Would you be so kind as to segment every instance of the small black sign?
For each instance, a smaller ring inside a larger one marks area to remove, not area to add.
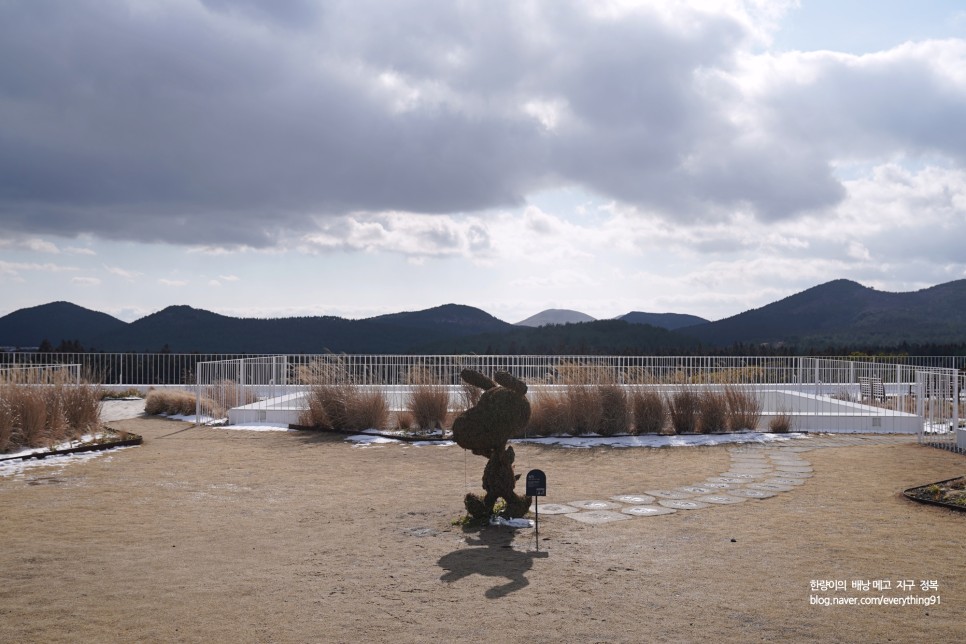
[[[535,469],[528,472],[526,478],[526,496],[546,496],[546,476],[544,472],[538,469]]]

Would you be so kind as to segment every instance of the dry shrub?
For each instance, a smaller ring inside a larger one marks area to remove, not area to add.
[[[630,422],[630,412],[627,394],[621,386],[614,384],[603,384],[596,387],[602,410],[602,414],[599,425],[598,433],[604,436],[610,436],[628,433]]]
[[[16,418],[9,394],[10,387],[6,385],[0,385],[0,453],[7,451],[11,445]]]
[[[700,397],[692,388],[684,387],[672,392],[665,400],[666,406],[674,432],[679,434],[686,433],[696,433],[698,425],[698,416],[700,408]]]
[[[0,452],[23,447],[51,446],[69,439],[74,439],[99,427],[99,393],[96,387],[84,384],[78,385],[62,382],[55,384],[10,384],[0,385]]]
[[[422,430],[437,429],[442,429],[448,412],[449,402],[449,391],[444,385],[436,384],[420,384],[413,387],[408,396],[408,410],[412,415],[416,425]]]
[[[300,413],[299,424],[330,429],[355,431],[369,429],[382,429],[387,425],[389,413],[387,401],[380,391],[346,384],[322,385],[313,386],[306,399],[307,407]]]
[[[634,431],[638,434],[659,434],[663,432],[667,419],[667,411],[660,394],[653,390],[635,390],[631,398],[631,404],[634,421]]]
[[[145,400],[145,414],[150,415],[164,414],[169,415],[182,415],[188,416],[196,414],[196,398],[195,394],[182,390],[150,390]]]
[[[769,430],[774,433],[788,433],[791,431],[792,423],[791,415],[784,411],[781,411],[769,421]]]
[[[533,391],[530,397],[531,413],[529,421],[524,431],[526,436],[551,436],[557,434],[567,433],[571,430],[572,424],[569,405],[566,397],[557,391],[542,389]]]
[[[762,404],[755,392],[744,390],[734,386],[725,388],[724,394],[727,402],[728,412],[728,426],[731,431],[750,430],[757,429],[762,413]]]
[[[571,385],[566,388],[565,397],[569,410],[569,415],[571,423],[570,432],[574,435],[595,434],[599,433],[603,422],[603,402],[596,386],[590,385]]]
[[[449,409],[450,396],[448,387],[441,382],[438,376],[426,368],[414,368],[409,372],[407,379],[410,389],[407,401],[407,407],[412,416],[417,427],[422,430],[443,429]]]
[[[43,395],[36,387],[22,387],[20,395],[15,399],[18,407],[17,412],[20,422],[21,444],[28,447],[42,446],[47,440],[46,431],[47,411]]]
[[[63,396],[66,421],[72,433],[78,435],[97,430],[100,426],[100,402],[102,395],[98,387],[89,385],[81,385],[73,387],[65,387]]]
[[[401,411],[396,413],[396,419],[395,426],[398,430],[405,431],[410,431],[415,423],[414,419],[411,413],[406,411]]]
[[[704,433],[722,433],[727,430],[728,422],[728,407],[726,397],[722,393],[711,390],[704,390],[699,397],[699,432]]]

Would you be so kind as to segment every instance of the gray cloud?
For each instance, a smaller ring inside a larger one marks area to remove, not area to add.
[[[187,244],[268,246],[316,228],[319,218],[366,212],[461,213],[524,203],[529,193],[554,186],[577,185],[625,203],[683,220],[722,219],[739,209],[769,221],[837,204],[844,194],[829,165],[852,142],[880,152],[891,137],[902,148],[940,150],[960,159],[963,128],[944,137],[942,127],[960,121],[962,93],[944,92],[950,67],[932,65],[916,51],[863,68],[819,60],[815,82],[798,84],[775,79],[753,104],[730,79],[740,72],[737,55],[747,50],[753,36],[745,19],[674,6],[674,16],[643,8],[617,19],[592,15],[582,2],[342,2],[217,0],[139,5],[110,0],[16,1],[0,4],[0,227],[8,234],[94,234],[101,237]],[[879,102],[900,96],[911,87],[925,96],[879,109]],[[750,124],[734,114],[755,114]]]

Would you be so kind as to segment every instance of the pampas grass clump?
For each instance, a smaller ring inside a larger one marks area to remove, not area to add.
[[[299,424],[342,431],[347,430],[384,429],[388,423],[389,412],[387,400],[378,390],[359,387],[347,384],[319,385],[312,388],[306,399],[307,407],[299,416]]]
[[[728,426],[731,431],[756,430],[761,419],[762,411],[762,403],[754,392],[744,390],[734,386],[728,386],[724,392],[728,409]]]
[[[531,396],[531,411],[530,418],[524,432],[525,436],[550,436],[571,431],[572,423],[570,416],[570,408],[567,398],[557,391],[545,390],[534,390]]]
[[[699,431],[706,434],[711,433],[722,433],[727,430],[728,418],[728,407],[726,398],[722,393],[711,390],[704,390],[699,397]]]
[[[655,391],[651,390],[642,391],[637,389],[631,396],[631,404],[634,421],[634,433],[639,434],[659,434],[663,432],[667,419],[667,412],[661,395]]]
[[[614,384],[603,384],[596,387],[596,392],[601,404],[601,416],[598,428],[598,433],[604,436],[610,436],[624,434],[628,432],[630,424],[630,412],[627,395],[621,386]]]
[[[698,418],[700,398],[698,394],[687,386],[672,392],[666,399],[666,405],[674,432],[679,434],[696,432],[698,425]]]
[[[79,437],[98,428],[99,424],[99,392],[97,387],[86,384],[77,385],[60,382],[53,384],[0,384],[0,452],[14,449],[49,446]]]
[[[150,415],[194,415],[196,411],[196,398],[195,394],[182,390],[153,390],[149,391],[145,401],[145,414]]]

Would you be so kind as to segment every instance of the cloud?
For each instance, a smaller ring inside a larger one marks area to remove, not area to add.
[[[124,279],[128,281],[134,281],[143,275],[143,273],[136,271],[113,266],[109,266],[105,264],[103,268],[107,273]]]
[[[829,269],[885,260],[899,237],[923,242],[909,254],[927,255],[929,227],[913,223],[924,210],[942,233],[939,256],[954,274],[961,262],[951,241],[962,229],[961,173],[966,161],[966,41],[951,40],[910,43],[861,57],[832,52],[771,53],[763,49],[791,2],[586,2],[552,0],[442,3],[421,0],[336,2],[239,0],[131,4],[123,0],[76,0],[70,3],[10,2],[0,8],[0,231],[26,239],[80,236],[184,245],[209,254],[296,247],[307,252],[399,253],[414,261],[463,256],[484,263],[511,256],[524,263],[582,261],[611,251],[639,259],[675,248],[684,257],[734,258],[741,251],[794,260],[814,252]],[[602,222],[569,218],[530,202],[536,193],[575,187],[614,207]],[[133,281],[140,273],[104,266],[107,272]],[[33,249],[53,253],[57,246],[47,240]],[[949,185],[945,207],[937,184]],[[903,193],[902,177],[914,186]]]
[[[156,281],[159,285],[167,287],[176,288],[187,286],[189,282],[185,280],[181,280],[162,278],[160,278]]]
[[[97,278],[91,277],[75,277],[71,279],[71,283],[81,286],[97,286],[101,284],[101,280]]]

